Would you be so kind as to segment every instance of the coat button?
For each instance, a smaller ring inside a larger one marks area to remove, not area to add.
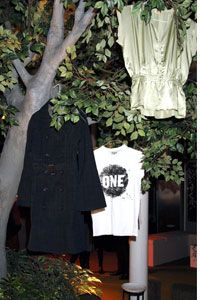
[[[49,189],[46,187],[45,187],[41,190],[44,192],[45,192]]]

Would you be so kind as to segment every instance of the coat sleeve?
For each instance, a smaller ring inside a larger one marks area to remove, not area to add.
[[[78,155],[79,173],[79,193],[78,209],[82,211],[88,211],[96,209],[105,207],[106,204],[99,177],[95,161],[89,127],[87,122],[82,121],[81,131],[81,135],[79,143]]]

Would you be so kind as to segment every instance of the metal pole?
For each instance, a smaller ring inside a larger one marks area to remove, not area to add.
[[[130,238],[129,251],[129,258],[130,256],[129,263],[129,282],[136,283],[143,285],[147,286],[148,288],[148,193],[144,193],[146,194],[141,194],[141,202],[140,219],[139,221],[140,225],[138,235],[137,237]],[[144,296],[144,300],[148,300],[148,292],[146,289]],[[135,300],[135,296],[131,296],[130,300]]]

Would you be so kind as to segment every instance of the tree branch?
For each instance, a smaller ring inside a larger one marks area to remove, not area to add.
[[[92,20],[95,15],[94,9],[92,8],[90,8],[86,13],[85,10],[85,5],[84,0],[80,0],[79,3],[79,4],[75,12],[75,20],[74,25],[72,31],[76,30],[77,26],[78,27],[80,31],[80,26],[83,26],[84,28],[83,32],[82,33],[86,30],[86,28],[90,25]]]
[[[71,32],[68,35],[63,42],[62,46],[58,50],[56,54],[56,61],[61,61],[65,58],[66,54],[66,50],[68,46],[69,47],[75,44],[83,33],[84,33],[87,28],[91,23],[95,15],[95,12],[93,8],[88,9],[88,11],[86,12],[84,12],[84,4],[83,0],[81,0],[79,3],[77,10],[76,8],[75,16],[75,20],[74,25]]]
[[[62,45],[58,43],[57,48],[52,42],[48,42],[45,51],[40,69],[41,77],[43,73],[43,70],[47,71],[51,73],[56,71],[60,63],[65,59],[66,55],[66,49],[71,46],[75,45],[75,44],[91,23],[95,15],[95,12],[93,8],[89,8],[85,13],[84,8],[85,6],[83,0],[80,0],[77,8],[75,14],[75,20],[74,25],[72,29],[68,34],[66,38],[62,41]],[[59,0],[54,0],[54,8],[58,13],[54,12],[52,18],[55,18],[51,25],[58,21],[56,18],[61,18],[61,8]],[[49,34],[47,38],[50,38]],[[59,24],[61,24],[59,19]],[[61,35],[59,40],[61,40]],[[63,15],[62,18],[63,20]]]
[[[84,17],[85,5],[83,0],[80,0],[79,4],[75,12],[75,20],[74,25],[78,24],[78,22],[82,19],[83,15]]]
[[[63,4],[61,0],[54,0],[53,11],[52,19],[51,20],[50,27],[47,38],[47,47],[46,45],[47,53],[51,50],[54,49],[61,44],[64,38],[64,11]]]
[[[13,59],[13,64],[16,70],[19,75],[25,86],[27,86],[28,82],[30,81],[32,77],[27,71],[24,66],[24,64],[19,60],[21,59],[15,59],[14,61]]]
[[[23,101],[24,100],[24,96],[18,83],[16,83],[12,89],[6,89],[6,92],[5,90],[4,95],[6,99],[7,104],[12,105],[20,109]],[[23,64],[25,70],[25,66],[29,64],[30,61],[31,63],[32,58],[35,54],[29,50],[29,56],[25,59]],[[13,76],[17,81],[18,82],[19,75],[15,67],[14,66],[14,61],[12,71]],[[26,71],[30,80],[33,77]]]
[[[13,90],[6,90],[6,92],[4,94],[5,98],[6,96],[6,101],[8,105],[12,105],[19,109],[19,111],[21,107],[24,99],[24,95],[23,95],[19,86],[19,84],[17,84],[11,89]]]

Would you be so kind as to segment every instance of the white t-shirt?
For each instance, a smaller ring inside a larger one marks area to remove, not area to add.
[[[138,219],[140,206],[141,188],[141,180],[144,174],[144,172],[141,167],[142,152],[133,149],[124,145],[119,147],[110,149],[103,146],[95,150],[94,154],[99,176],[106,201],[107,206],[105,208],[92,211],[93,232],[93,236],[107,235],[126,236],[138,236]]]

